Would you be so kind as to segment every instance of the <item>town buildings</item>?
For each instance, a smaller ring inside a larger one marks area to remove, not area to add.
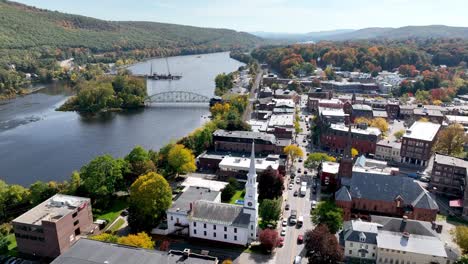
[[[381,131],[377,128],[369,127],[365,124],[361,124],[351,129],[351,141],[352,147],[356,149],[361,154],[374,154],[376,150],[376,146],[381,137]],[[326,131],[322,131],[320,141],[322,145],[325,149],[339,153],[343,152],[347,145],[347,140],[348,128],[343,124],[331,124]]]
[[[366,261],[379,264],[389,263],[398,264],[441,263],[454,264],[458,258],[458,252],[447,246],[440,238],[434,229],[435,225],[431,223],[427,222],[411,220],[406,218],[396,218],[372,215],[371,222],[365,222],[359,219],[345,222],[343,230],[340,234],[340,242],[344,249],[344,254],[347,261]]]
[[[462,197],[465,191],[467,177],[468,161],[453,157],[436,153],[435,152],[433,159],[433,163],[431,175],[431,184],[432,190],[436,193],[452,197]]]
[[[344,213],[344,219],[349,220],[353,218],[367,218],[371,214],[384,215],[398,217],[406,216],[410,219],[426,221],[435,221],[439,208],[432,195],[413,179],[405,176],[396,176],[383,174],[357,173],[353,173],[352,178],[347,181],[342,181],[342,186],[335,194],[335,200],[337,205],[343,209]]]
[[[290,141],[284,141],[278,140],[275,135],[258,132],[242,131],[234,131],[216,130],[213,134],[213,142],[215,151],[237,152],[248,153],[250,150],[252,141],[254,141],[256,145],[256,154],[261,154],[265,155],[270,154],[282,154],[285,146],[287,146]]]
[[[376,149],[375,156],[377,159],[381,159],[386,161],[399,162],[401,161],[400,151],[401,149],[401,142],[393,141],[385,139],[381,139],[377,144]]]
[[[402,139],[401,152],[400,151],[401,158],[401,162],[418,166],[426,166],[432,154],[432,148],[436,140],[436,137],[440,129],[441,125],[429,122],[423,122],[417,121],[407,130]]]
[[[84,234],[93,233],[97,226],[93,224],[93,218],[90,199],[80,197],[56,194],[27,212],[18,217],[12,221],[13,228],[19,253],[32,256],[37,256],[47,258],[55,258],[64,252],[78,240]]]
[[[171,250],[167,252],[163,251],[151,250],[127,246],[87,239],[81,239],[67,251],[54,260],[51,264],[66,264],[77,263],[86,264],[97,263],[120,264],[127,264],[131,263],[146,264],[162,263],[167,264],[219,264],[217,257],[192,253],[189,249],[183,251]]]

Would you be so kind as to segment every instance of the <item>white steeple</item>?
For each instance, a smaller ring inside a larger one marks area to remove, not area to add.
[[[250,214],[249,235],[250,240],[256,240],[257,236],[258,211],[258,196],[257,187],[258,187],[256,170],[255,165],[256,164],[255,157],[255,149],[254,142],[252,142],[252,150],[250,160],[250,164],[249,171],[247,175],[247,182],[245,186],[246,192],[244,199],[244,213]]]

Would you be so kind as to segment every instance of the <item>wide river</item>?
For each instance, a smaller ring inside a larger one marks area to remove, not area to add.
[[[28,185],[38,180],[45,181],[61,181],[69,179],[72,171],[77,170],[96,156],[109,153],[115,157],[123,157],[137,144],[145,148],[157,150],[164,145],[187,134],[208,120],[209,108],[207,104],[175,105],[154,105],[138,111],[119,113],[110,113],[93,117],[85,117],[73,112],[58,112],[53,110],[63,103],[73,92],[65,85],[56,82],[33,94],[7,101],[0,101],[0,178],[10,184]],[[244,64],[229,58],[229,53],[214,53],[210,54],[170,57],[168,61],[171,72],[181,74],[183,78],[176,81],[147,81],[148,93],[153,94],[165,91],[189,91],[212,97],[214,93],[214,77],[220,73],[233,71]],[[136,73],[149,73],[152,62],[154,72],[167,73],[166,59],[154,59],[133,65],[129,69]]]

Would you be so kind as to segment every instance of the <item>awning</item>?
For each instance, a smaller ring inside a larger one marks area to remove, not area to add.
[[[449,203],[450,207],[462,207],[463,205],[462,199],[458,199],[456,200],[451,200]]]

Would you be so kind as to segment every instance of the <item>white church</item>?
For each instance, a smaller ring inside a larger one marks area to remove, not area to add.
[[[174,201],[172,207],[167,210],[168,228],[168,233],[178,233],[188,235],[192,237],[242,245],[246,245],[251,242],[257,240],[258,230],[258,207],[257,178],[255,164],[254,142],[252,148],[247,182],[245,186],[246,191],[243,206],[223,203],[221,203],[221,191],[201,186],[190,186]]]

